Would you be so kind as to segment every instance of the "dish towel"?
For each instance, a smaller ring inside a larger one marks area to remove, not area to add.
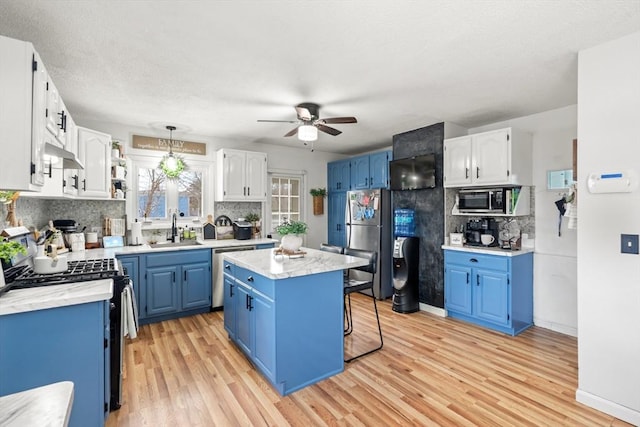
[[[122,314],[123,326],[123,335],[133,339],[137,337],[138,325],[138,321],[137,306],[135,298],[135,294],[131,285],[127,284],[123,290]]]

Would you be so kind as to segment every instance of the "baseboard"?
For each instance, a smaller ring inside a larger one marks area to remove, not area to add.
[[[563,334],[572,336],[577,338],[577,328],[569,326],[547,321],[539,319],[534,317],[534,325],[540,327],[558,332]]]
[[[640,425],[640,411],[635,410],[618,404],[614,402],[607,400],[579,389],[576,392],[576,400],[583,404],[608,414],[633,425]]]
[[[436,307],[425,303],[419,303],[419,307],[421,311],[425,311],[438,316],[442,317],[446,317],[446,310],[443,308]]]

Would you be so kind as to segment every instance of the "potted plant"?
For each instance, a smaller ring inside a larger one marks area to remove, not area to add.
[[[309,191],[313,198],[313,215],[320,215],[324,214],[324,199],[327,194],[326,188],[313,188]]]
[[[299,235],[306,234],[307,228],[307,224],[301,221],[288,221],[276,227],[276,231],[281,237],[280,247],[286,251],[295,252],[299,250],[303,242],[303,238]]]
[[[3,239],[0,243],[0,259],[2,263],[3,269],[10,267],[12,264],[12,260],[16,255],[21,254],[26,255],[27,253],[26,248],[17,241],[10,241]]]
[[[245,220],[252,223],[252,227],[253,227],[252,233],[255,237],[259,237],[260,230],[259,227],[260,226],[259,222],[260,218],[258,214],[251,212],[252,213],[248,213],[245,217]]]

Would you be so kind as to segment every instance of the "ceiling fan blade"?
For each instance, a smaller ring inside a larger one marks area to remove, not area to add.
[[[290,137],[297,134],[298,127],[297,127],[293,129],[283,136],[286,137]]]
[[[324,125],[320,123],[316,123],[315,125],[319,130],[332,135],[336,136],[342,133],[340,130],[327,126]]]
[[[300,106],[296,106],[295,108],[298,116],[300,120],[306,121],[310,121],[312,118],[312,114],[309,109]]]
[[[298,123],[298,120],[268,120],[260,119],[256,121],[259,122],[265,122],[282,123]]]
[[[319,121],[324,124],[340,124],[357,123],[357,119],[354,117],[335,117],[333,118],[328,118],[320,119]]]

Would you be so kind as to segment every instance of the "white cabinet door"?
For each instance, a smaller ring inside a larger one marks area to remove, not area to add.
[[[473,137],[472,167],[473,179],[474,183],[478,185],[487,185],[507,183],[510,181],[511,157],[511,152],[510,129],[502,129],[496,131],[479,134]]]
[[[444,186],[460,185],[471,184],[472,180],[471,167],[472,139],[471,135],[462,137],[449,139],[444,141]]]
[[[84,169],[79,171],[79,176],[80,180],[79,185],[78,194],[84,197],[111,198],[111,136],[103,133],[80,127],[78,127],[78,156],[81,162],[84,166]]]
[[[46,91],[47,104],[46,109],[46,128],[52,135],[57,136],[59,131],[58,120],[59,122],[59,95],[57,89],[49,76],[47,76]],[[55,144],[61,147],[63,146],[56,138]]]
[[[44,156],[46,127],[48,118],[47,115],[47,94],[48,75],[44,66],[37,53],[34,52],[33,58],[36,70],[33,73],[32,123],[31,156],[32,170],[31,183],[35,185],[43,185],[45,181],[44,173],[46,165]]]
[[[66,132],[67,128],[67,124],[69,116],[62,98],[58,94],[58,110],[56,114],[57,118],[58,130],[56,136],[56,138],[59,144],[66,149],[69,149],[66,147],[67,141],[67,134]]]
[[[215,197],[216,201],[266,201],[266,154],[257,152],[249,152],[238,150],[222,149],[217,151],[217,177]]]
[[[265,153],[253,152],[246,152],[246,200],[266,200],[266,171],[267,157]]]
[[[244,199],[246,192],[246,184],[245,180],[246,170],[246,157],[244,152],[239,151],[225,150],[223,157],[223,184],[224,192],[223,196],[224,200],[239,200]]]
[[[79,179],[78,170],[74,169],[63,169],[63,190],[64,194],[72,196],[78,195]],[[66,142],[65,149],[77,155],[78,153],[78,141],[77,128],[71,116],[68,116],[66,126]]]

